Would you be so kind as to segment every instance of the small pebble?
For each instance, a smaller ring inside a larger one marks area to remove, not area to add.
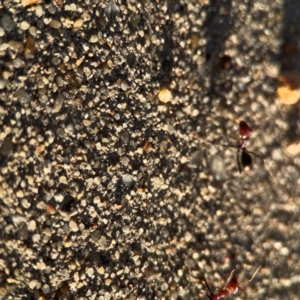
[[[81,29],[81,28],[83,24],[83,20],[79,19],[78,19],[74,22],[73,27],[76,31],[77,30]]]
[[[36,228],[36,221],[35,220],[31,220],[28,225],[28,230],[30,231],[34,231]]]
[[[92,238],[96,241],[97,240],[99,240],[101,234],[99,230],[95,230],[92,234]]]
[[[9,15],[4,14],[1,19],[0,22],[0,23],[5,31],[8,32],[9,32],[15,29],[16,25],[13,20]]]
[[[86,272],[89,277],[92,278],[94,277],[94,269],[92,268],[88,268]]]
[[[15,68],[23,68],[25,67],[25,63],[22,59],[18,58],[17,58],[13,60],[12,63]]]
[[[64,99],[64,98],[63,94],[59,93],[56,99],[52,112],[55,113],[59,112],[61,109],[63,105]]]
[[[159,100],[164,103],[170,102],[172,99],[172,94],[170,90],[166,89],[162,89],[159,93],[158,96]]]
[[[12,137],[9,135],[7,135],[2,144],[0,147],[0,155],[3,157],[9,157],[12,153],[14,145],[12,141]],[[22,190],[20,190],[20,193],[22,193]]]
[[[39,281],[37,280],[31,280],[29,283],[29,288],[32,289],[33,289],[38,285]]]
[[[22,29],[24,31],[30,28],[30,24],[28,22],[24,21],[20,24],[20,29]]]
[[[128,89],[128,85],[124,82],[122,82],[121,84],[121,88],[124,92],[125,91]]]
[[[130,227],[125,225],[125,226],[122,227],[122,230],[124,234],[129,234],[131,231]]]
[[[0,79],[0,90],[1,90],[5,89],[7,82],[6,80],[2,79]]]
[[[55,214],[56,212],[55,208],[53,206],[49,205],[47,205],[47,210],[49,214]]]
[[[16,194],[17,197],[20,198],[24,197],[24,194],[22,190],[18,190]]]
[[[105,247],[106,245],[107,240],[105,236],[101,236],[101,237],[99,242],[100,246]]]
[[[29,209],[31,207],[31,203],[26,199],[22,199],[21,203],[22,205],[25,209]]]
[[[9,44],[7,43],[1,43],[0,46],[0,51],[4,51],[8,49],[9,48]]]
[[[104,295],[105,300],[110,300],[111,298],[111,294],[107,292],[105,292],[105,297]]]
[[[111,283],[113,281],[109,278],[108,277],[105,281],[105,283],[108,287]]]
[[[194,109],[192,112],[192,116],[195,117],[199,115],[199,110],[198,109]]]
[[[48,25],[53,28],[56,29],[60,29],[61,27],[61,22],[57,20],[51,20],[51,21]]]
[[[83,70],[85,74],[88,78],[91,74],[91,72],[90,68],[86,67],[85,66]]]
[[[59,182],[63,184],[68,184],[68,180],[67,180],[66,176],[60,176],[59,178]]]
[[[47,227],[47,229],[46,227],[43,231],[43,234],[49,237],[53,236],[52,235],[52,233],[51,229]]]
[[[44,294],[46,294],[50,293],[50,289],[49,285],[45,284],[44,286],[43,284],[42,290]]]
[[[70,220],[69,225],[71,231],[76,232],[80,229],[79,228],[76,222],[72,220]]]
[[[37,5],[36,7],[35,5],[35,13],[37,16],[38,17],[42,17],[44,13],[43,7],[41,5]],[[33,0],[35,1],[39,1],[40,4],[41,0]],[[25,0],[28,1],[33,1],[31,0]]]
[[[126,174],[122,176],[123,178],[124,184],[129,188],[131,187],[134,181],[132,176],[130,174]]]
[[[28,238],[28,229],[26,225],[24,225],[18,233],[18,238],[21,240],[27,240]]]
[[[97,35],[92,35],[90,38],[90,42],[93,43],[97,43],[99,39]]]
[[[104,9],[104,13],[107,15],[113,14],[115,15],[120,13],[120,9],[118,5],[111,1],[106,5],[106,7]]]
[[[34,234],[33,236],[32,234],[32,239],[33,243],[38,243],[40,240],[41,239],[40,234]]]
[[[18,101],[21,103],[26,103],[30,101],[31,99],[30,95],[22,88],[18,91],[17,96],[18,94]]]
[[[24,51],[24,47],[22,43],[15,41],[10,41],[9,44],[9,46],[12,51],[18,53],[16,54],[20,54]]]

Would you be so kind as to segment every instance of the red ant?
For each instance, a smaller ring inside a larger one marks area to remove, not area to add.
[[[206,296],[211,300],[217,300],[224,297],[228,296],[228,295],[237,293],[239,289],[243,291],[244,291],[243,287],[242,286],[252,281],[261,267],[260,265],[253,274],[250,280],[246,281],[242,283],[238,282],[237,278],[234,273],[235,273],[235,269],[233,269],[230,275],[227,280],[225,285],[223,289],[218,291],[216,294],[213,294],[204,276],[204,279],[206,286],[210,294]]]
[[[239,145],[221,145],[221,146],[237,148],[237,153],[236,158],[240,174],[244,170],[249,170],[252,166],[252,159],[251,154],[260,158],[264,161],[264,159],[259,155],[253,152],[246,150],[246,146],[247,142],[249,139],[253,130],[246,122],[242,121],[240,121],[239,126],[239,138],[236,138],[229,135],[225,135],[237,141],[238,141]],[[259,128],[267,119],[265,119],[257,125],[256,124],[255,129]]]

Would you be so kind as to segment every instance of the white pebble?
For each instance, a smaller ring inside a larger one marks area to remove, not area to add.
[[[7,83],[7,81],[3,79],[0,79],[0,90],[4,89],[6,87]]]
[[[45,284],[42,288],[42,290],[44,294],[48,294],[50,292],[50,288],[49,285]]]
[[[76,222],[72,220],[70,220],[69,225],[71,231],[76,232],[80,229],[79,228]]]
[[[96,35],[92,35],[90,38],[90,42],[93,43],[99,42],[98,41],[98,36]]]
[[[18,198],[22,198],[24,196],[24,192],[22,190],[18,190],[16,194],[16,195]]]
[[[30,289],[34,289],[38,284],[39,283],[38,280],[31,280],[29,283],[29,287]]]
[[[23,21],[20,26],[20,29],[25,30],[29,29],[30,28],[30,24],[28,22],[24,21]]]
[[[30,208],[31,204],[27,199],[23,199],[21,203],[24,208],[26,209]]]
[[[94,269],[92,268],[88,268],[86,272],[89,277],[93,278],[94,276]]]
[[[34,231],[36,228],[36,221],[35,220],[31,220],[28,225],[28,230],[30,231]]]
[[[125,184],[127,187],[131,187],[131,186],[133,183],[133,177],[129,174],[125,174],[121,177],[123,177],[123,180]]]
[[[64,184],[68,184],[67,178],[64,176],[60,176],[59,181],[60,183]]]
[[[101,183],[101,179],[98,175],[97,177],[95,177],[93,181],[95,183],[93,184],[99,185]]]

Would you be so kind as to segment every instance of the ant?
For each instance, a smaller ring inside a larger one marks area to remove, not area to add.
[[[237,278],[235,275],[235,269],[233,269],[230,275],[227,280],[225,285],[223,289],[218,291],[216,294],[213,294],[204,276],[204,279],[206,286],[210,294],[211,295],[207,295],[208,299],[213,300],[217,300],[221,298],[225,297],[231,294],[235,294],[237,293],[239,289],[243,291],[245,290],[242,286],[247,284],[253,280],[259,270],[260,270],[261,266],[259,266],[255,271],[252,276],[249,280],[242,283],[238,282]]]
[[[251,169],[252,165],[252,159],[251,154],[262,159],[265,162],[263,157],[253,152],[249,151],[246,149],[246,145],[251,136],[251,134],[253,130],[258,128],[264,123],[268,120],[264,118],[264,120],[257,125],[256,125],[254,129],[253,129],[244,121],[240,121],[239,126],[239,138],[234,137],[229,135],[224,135],[235,140],[238,142],[238,145],[220,145],[223,146],[228,147],[237,148],[236,160],[238,165],[239,173],[242,173],[243,170],[247,170]]]

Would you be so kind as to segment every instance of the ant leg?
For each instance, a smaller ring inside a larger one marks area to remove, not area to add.
[[[226,147],[231,148],[239,148],[240,146],[240,144],[234,144],[236,145],[232,144],[221,144],[210,141],[205,140],[203,139],[204,142],[211,145],[218,146]]]
[[[213,294],[204,276],[203,277],[203,278],[205,282],[207,288],[211,296],[213,295]],[[207,296],[210,300],[212,298],[208,296]]]
[[[240,175],[242,173],[242,169],[240,161],[240,149],[237,150],[236,158],[238,166],[239,171]]]
[[[237,144],[239,145],[235,144],[237,145],[229,144],[214,144],[216,145],[223,146],[221,147],[233,148],[237,148],[241,145]]]
[[[241,139],[231,136],[232,135],[223,134],[223,136],[233,139],[239,142],[240,140]]]
[[[261,267],[261,264],[255,271],[249,280],[246,281],[242,283],[239,284],[244,285],[245,285],[252,281],[256,275],[259,271]]]
[[[259,124],[254,126],[253,129],[253,130],[257,130],[261,125],[263,125],[269,118],[270,117],[266,118],[259,123]]]
[[[238,288],[243,292],[245,292],[245,290],[242,286],[241,287],[239,283]]]
[[[252,281],[253,279],[259,271],[261,267],[261,265],[260,265],[253,274],[249,281],[248,282]]]
[[[247,283],[251,282],[256,275],[259,271],[261,267],[261,264],[255,271],[251,277],[247,282]]]
[[[262,157],[262,156],[255,153],[251,151],[245,150],[246,153],[251,154],[263,160],[265,159]]]
[[[228,284],[234,276],[234,274],[236,270],[237,269],[233,269],[230,274],[225,284],[224,288],[225,290]]]
[[[272,173],[267,166],[267,164],[265,158],[262,157],[262,156],[255,153],[251,151],[249,151],[247,150],[246,152],[255,156],[259,158],[263,161],[265,168],[273,180],[275,177]]]

